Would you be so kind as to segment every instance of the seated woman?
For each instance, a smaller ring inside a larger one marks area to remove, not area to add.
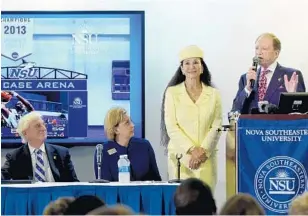
[[[105,132],[109,141],[103,145],[101,175],[101,179],[112,181],[118,181],[118,165],[117,165],[120,155],[127,154],[131,165],[130,169],[131,171],[131,181],[146,181],[148,180],[161,181],[161,177],[159,173],[153,149],[148,140],[134,137],[134,125],[127,114],[126,110],[122,108],[114,108],[109,110],[105,118],[104,127]],[[95,171],[95,175],[97,178],[97,165],[94,161]]]

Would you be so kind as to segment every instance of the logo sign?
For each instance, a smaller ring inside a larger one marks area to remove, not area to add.
[[[73,40],[73,45],[77,44],[76,43],[80,45],[85,44],[99,43],[98,42],[98,34],[88,33],[87,31],[83,31],[85,32],[77,34],[72,34]]]
[[[77,97],[76,97],[73,102],[74,105],[82,105],[82,101],[81,98]]]
[[[73,52],[74,52],[78,54],[86,54],[84,55],[98,54],[99,52],[99,43],[98,39],[99,35],[96,33],[92,33],[85,29],[83,29],[80,33],[76,33],[72,34],[73,48]]]
[[[33,52],[33,44],[34,38],[33,40],[34,30],[34,20],[31,18],[27,18],[13,17],[11,18],[1,18],[1,32],[2,30],[1,39],[1,52],[2,56],[13,61],[17,61],[27,56],[31,55]]]
[[[81,98],[78,97],[74,98],[74,99],[72,103],[73,104],[69,106],[76,109],[77,108],[78,109],[79,108],[83,108],[87,106],[85,105],[83,105],[83,103],[81,99]]]
[[[26,79],[29,78],[37,78],[37,77],[39,73],[39,69],[37,68],[9,68],[8,73],[8,78]]]
[[[306,187],[307,183],[307,174],[305,169],[303,165],[297,160],[293,158],[286,156],[278,156],[269,159],[262,164],[258,169],[255,175],[254,185],[255,191],[257,198],[262,205],[266,208],[274,212],[281,213],[287,213],[291,202],[295,197],[305,192]]]

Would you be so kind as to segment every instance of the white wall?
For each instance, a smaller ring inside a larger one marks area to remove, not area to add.
[[[153,144],[161,174],[165,178],[167,173],[166,162],[162,147],[159,145],[160,105],[164,88],[178,66],[177,54],[182,47],[192,44],[200,46],[205,51],[205,60],[213,76],[213,81],[221,91],[223,99],[223,110],[225,114],[230,110],[233,99],[237,90],[237,85],[240,75],[245,72],[250,65],[254,54],[254,41],[259,34],[269,31],[274,33],[282,40],[282,50],[279,61],[282,65],[298,68],[302,71],[306,80],[306,86],[308,86],[308,27],[307,0],[198,0],[179,0],[175,1],[143,0],[138,1],[120,0],[104,0],[70,1],[54,0],[50,1],[32,0],[23,1],[17,0],[2,0],[2,10],[145,10],[146,24],[145,30],[146,40],[145,46],[146,50],[145,92],[146,98],[146,117],[145,121],[146,127],[146,136]],[[225,136],[223,136],[219,144],[219,157],[221,157],[218,175],[219,181],[217,187],[216,196],[219,207],[225,199],[225,165],[224,160],[225,146],[224,142]],[[92,169],[92,158],[78,152],[84,150],[72,148],[75,166],[81,166],[76,168],[81,179],[87,179],[90,175],[86,171],[89,165]],[[227,123],[226,114],[223,120]]]

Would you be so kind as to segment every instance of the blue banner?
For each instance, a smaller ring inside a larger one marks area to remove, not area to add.
[[[1,80],[1,89],[3,90],[18,91],[35,91],[33,90],[40,91],[70,91],[83,90],[87,90],[87,80],[85,79],[37,79],[33,80],[21,79],[5,79]]]
[[[237,130],[238,144],[238,171],[238,192],[247,193],[255,197],[264,209],[268,215],[287,214],[290,204],[295,197],[303,193],[307,190],[308,154],[308,119],[287,120],[243,119],[239,118]]]
[[[87,137],[88,121],[88,105],[87,107],[88,102],[87,98],[88,94],[86,91],[82,91],[78,92],[70,92],[68,99],[69,107],[70,118],[69,125],[69,133],[70,137]]]

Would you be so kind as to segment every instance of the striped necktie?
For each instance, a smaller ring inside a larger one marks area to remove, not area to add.
[[[36,157],[35,174],[35,180],[41,182],[46,182],[45,170],[43,157],[43,153],[41,149],[36,149],[35,152]]]

